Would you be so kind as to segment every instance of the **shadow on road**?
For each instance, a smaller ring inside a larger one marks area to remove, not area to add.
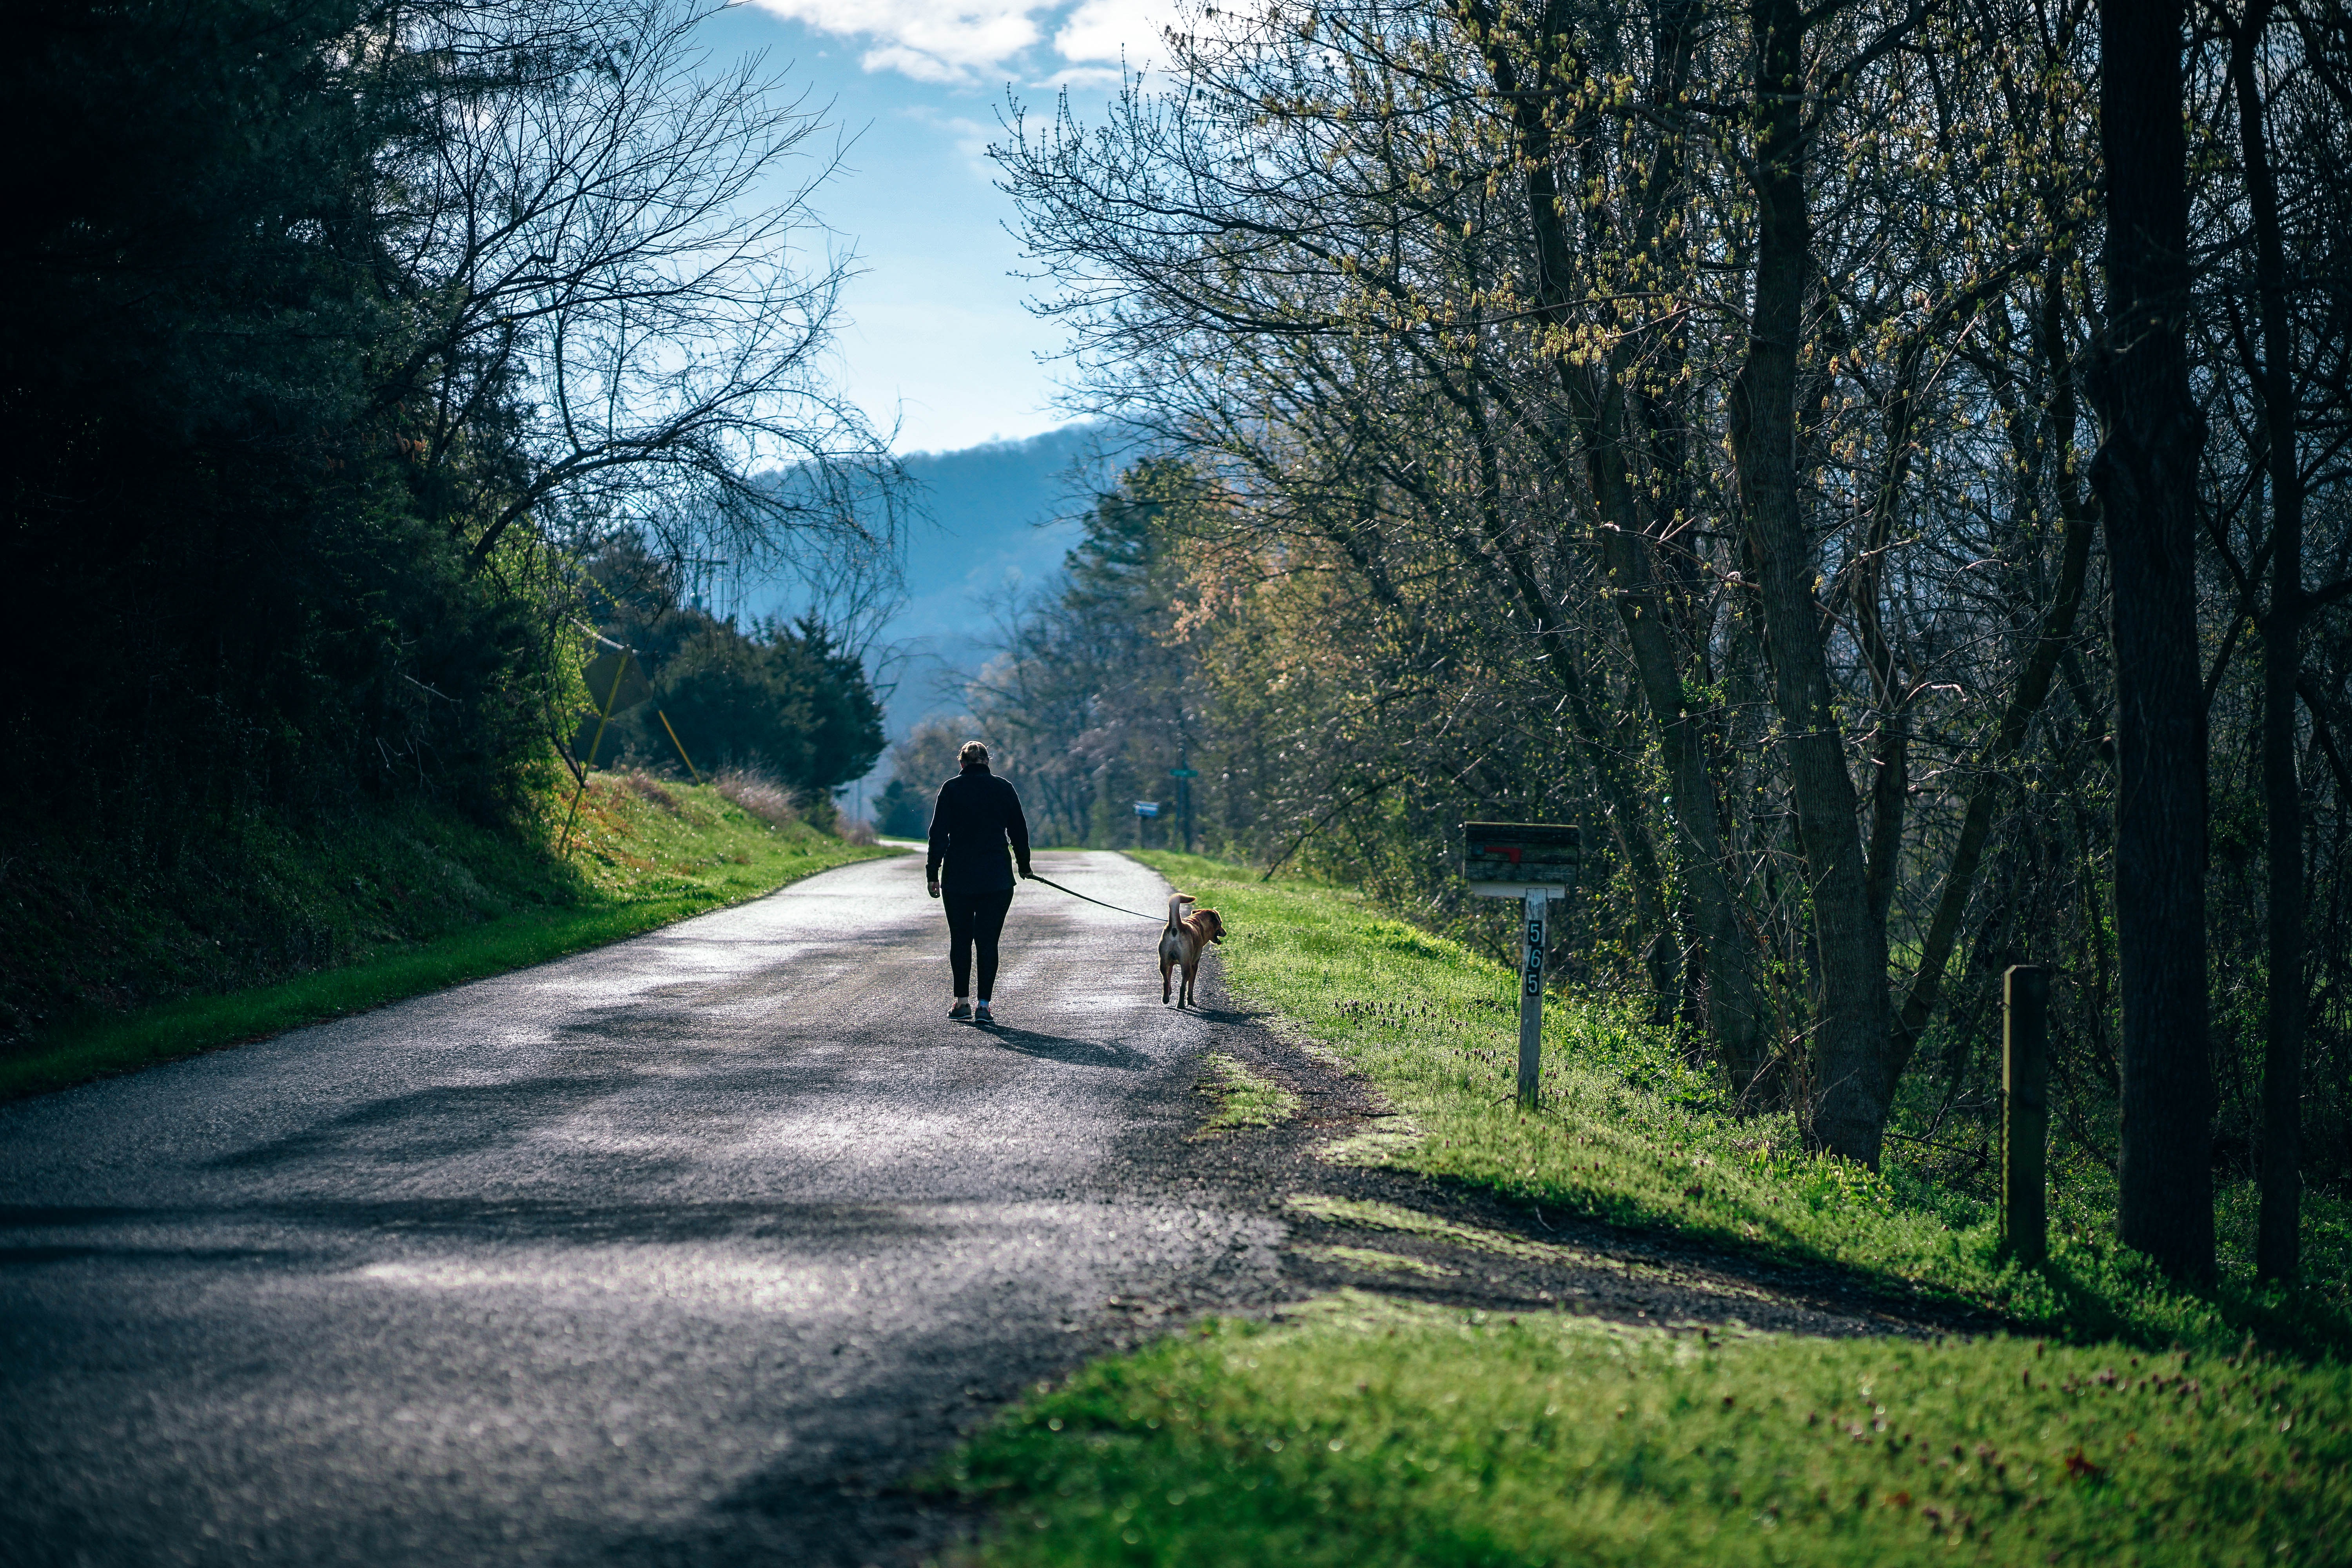
[[[1048,1035],[995,1025],[983,1029],[1000,1047],[1031,1057],[1055,1060],[1069,1065],[1109,1068],[1128,1071],[1139,1071],[1153,1066],[1150,1057],[1113,1041],[1096,1041]]]
[[[384,1253],[382,1243],[416,1237],[457,1238],[478,1244],[654,1245],[784,1237],[820,1252],[839,1247],[946,1239],[971,1230],[971,1216],[919,1203],[733,1201],[588,1204],[528,1199],[422,1198],[363,1202],[325,1200],[102,1209],[15,1205],[0,1213],[7,1226],[52,1232],[40,1241],[0,1246],[0,1270],[89,1257],[231,1262],[343,1263]],[[158,1228],[193,1226],[232,1227],[252,1240],[211,1247],[155,1245],[151,1237]],[[366,1238],[355,1247],[344,1239],[354,1235]]]
[[[1186,1016],[1219,1025],[1245,1027],[1268,1016],[1261,1011],[1246,1011],[1199,1006],[1183,1010]]]

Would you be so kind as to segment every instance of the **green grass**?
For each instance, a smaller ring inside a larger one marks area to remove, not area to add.
[[[2352,1349],[2352,1235],[2340,1203],[2315,1194],[2307,1202],[2308,1287],[2294,1293],[2256,1290],[2242,1258],[2213,1293],[2169,1289],[2140,1258],[2111,1243],[2107,1187],[2059,1191],[2049,1270],[2024,1270],[2002,1257],[1991,1206],[1928,1181],[1892,1158],[1880,1173],[1806,1152],[1789,1117],[1740,1120],[1727,1113],[1715,1079],[1687,1064],[1666,1037],[1622,1009],[1556,994],[1547,1003],[1543,1099],[1533,1113],[1516,1108],[1516,999],[1509,971],[1458,944],[1388,916],[1346,890],[1297,882],[1261,882],[1246,869],[1195,858],[1150,853],[1141,857],[1225,918],[1224,973],[1236,994],[1279,1012],[1295,1028],[1372,1081],[1400,1114],[1398,1131],[1360,1140],[1345,1157],[1465,1184],[1538,1205],[1798,1263],[1837,1266],[1891,1295],[1989,1308],[2034,1332],[2231,1349],[2249,1332],[2290,1353],[2340,1355]]]
[[[1383,1230],[1456,1246],[1522,1262],[1578,1267],[1605,1266],[1609,1261],[1596,1254],[1425,1214],[1399,1205],[1318,1194],[1297,1194],[1286,1200],[1285,1210],[1311,1219],[1371,1230]],[[1663,1277],[1663,1271],[1634,1265],[1622,1265],[1622,1272]]]
[[[1273,1126],[1295,1115],[1300,1104],[1297,1097],[1280,1085],[1255,1073],[1229,1055],[1213,1052],[1203,1059],[1207,1074],[1201,1089],[1215,1105],[1203,1125],[1202,1133],[1211,1134],[1244,1128]]]
[[[944,1480],[995,1510],[998,1529],[978,1555],[997,1568],[1033,1564],[1581,1565],[1995,1563],[2339,1563],[2352,1510],[2352,1376],[2288,1377],[2263,1362],[2198,1353],[2157,1356],[2008,1338],[1956,1343],[1660,1332],[1554,1314],[1505,1316],[1395,1304],[1352,1293],[1317,1304],[1277,1327],[1224,1321],[1093,1367],[1023,1405],[961,1454]]]
[[[1549,1311],[1499,1319],[1350,1294],[1312,1304],[1275,1326],[1221,1321],[1042,1388],[958,1455],[938,1481],[993,1510],[996,1525],[975,1556],[997,1568],[1035,1563],[1793,1564],[2342,1563],[2352,1525],[2352,1389],[2340,1204],[2314,1203],[2311,1285],[2298,1293],[2257,1292],[2240,1266],[2210,1292],[2179,1291],[2109,1241],[2101,1186],[2061,1191],[2052,1267],[2030,1272],[2003,1258],[1986,1207],[1893,1162],[1880,1173],[1805,1153],[1788,1119],[1738,1120],[1663,1035],[1607,1006],[1556,995],[1547,1008],[1545,1095],[1532,1112],[1515,1104],[1516,1004],[1507,971],[1335,889],[1275,881],[1199,858],[1142,856],[1225,917],[1224,971],[1232,990],[1370,1080],[1396,1113],[1326,1157],[1409,1171],[1537,1206],[1771,1259],[1829,1268],[1890,1297],[1968,1305],[2003,1314],[2020,1333],[1930,1342],[1624,1329]],[[1290,1210],[1331,1225],[1567,1265],[1594,1262],[1565,1248],[1381,1203],[1295,1193]],[[1416,1285],[1444,1282],[1418,1259],[1328,1243],[1310,1253]]]
[[[1460,1277],[1462,1270],[1426,1259],[1349,1245],[1305,1243],[1295,1246],[1293,1251],[1312,1259],[1350,1268],[1412,1279],[1440,1281]]]
[[[583,950],[762,894],[805,875],[888,851],[851,846],[799,822],[774,825],[745,813],[709,786],[665,785],[610,773],[595,775],[564,853],[414,813],[353,823],[340,842],[298,843],[278,859],[255,856],[255,902],[277,921],[302,921],[328,931],[326,963],[261,984],[210,990],[200,969],[185,994],[142,1005],[108,1005],[104,992],[0,1061],[0,1098],[35,1093],[254,1038]],[[169,942],[151,930],[164,921],[133,907],[152,929],[110,931],[97,919],[91,938],[135,959]],[[551,811],[546,837],[561,834],[562,814]],[[166,929],[184,946],[191,941],[184,926]]]

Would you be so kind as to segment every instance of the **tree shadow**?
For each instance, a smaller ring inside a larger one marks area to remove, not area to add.
[[[2068,1325],[2076,1338],[2122,1340],[2156,1351],[2177,1345],[2189,1334],[2181,1307],[2188,1300],[2204,1303],[2221,1320],[2227,1337],[2243,1336],[2244,1347],[2309,1364],[2345,1362],[2352,1349],[2352,1314],[2319,1289],[2261,1287],[2240,1276],[2197,1284],[2163,1280],[2153,1263],[2137,1258],[2110,1263],[2106,1269],[2083,1267],[2069,1259],[2052,1258],[2040,1271],[2065,1304]],[[2206,1349],[2227,1350],[2228,1344],[2208,1342]]]
[[[591,1074],[551,1074],[478,1085],[441,1085],[368,1100],[308,1128],[205,1161],[205,1168],[219,1171],[265,1170],[301,1161],[345,1155],[370,1145],[394,1147],[408,1162],[455,1156],[512,1139],[520,1129],[581,1108],[632,1087],[630,1076],[608,1071]]]
[[[1050,1035],[997,1025],[981,1026],[999,1047],[1020,1054],[1075,1066],[1107,1068],[1128,1071],[1142,1071],[1155,1065],[1152,1058],[1117,1042],[1086,1040]]]
[[[0,1215],[6,1228],[50,1232],[46,1237],[0,1239],[0,1268],[88,1258],[316,1263],[355,1247],[372,1256],[392,1241],[427,1238],[471,1247],[531,1245],[600,1247],[782,1239],[814,1252],[949,1237],[962,1221],[935,1213],[931,1205],[772,1200],[575,1202],[511,1197],[426,1197],[372,1200],[297,1199],[217,1205],[188,1204],[143,1209],[12,1208]],[[149,1237],[160,1226],[191,1229],[226,1226],[284,1233],[290,1227],[319,1227],[338,1233],[310,1246],[159,1244]]]
[[[1246,1010],[1200,1006],[1196,1005],[1182,1010],[1185,1015],[1220,1025],[1237,1026],[1248,1026],[1272,1016],[1265,1010]]]

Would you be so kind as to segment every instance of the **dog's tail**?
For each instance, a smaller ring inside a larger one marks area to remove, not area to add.
[[[1183,907],[1192,901],[1191,896],[1179,893],[1171,895],[1168,908],[1168,918],[1164,931],[1173,931],[1179,929],[1183,917]]]

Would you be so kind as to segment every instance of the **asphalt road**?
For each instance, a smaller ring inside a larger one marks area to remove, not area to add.
[[[1233,1023],[1160,1007],[1151,926],[1030,886],[1015,900],[994,1035],[945,1020],[944,923],[907,858],[835,869],[756,902],[600,951],[269,1040],[0,1109],[0,1559],[11,1563],[856,1563],[901,1558],[922,1544],[907,1505],[873,1495],[1028,1380],[1070,1365],[1133,1294],[1234,1300],[1278,1287],[1277,1218],[1166,1169],[1198,1115],[1195,1056]],[[1113,854],[1046,854],[1043,873],[1138,910],[1160,906],[1165,884]]]

